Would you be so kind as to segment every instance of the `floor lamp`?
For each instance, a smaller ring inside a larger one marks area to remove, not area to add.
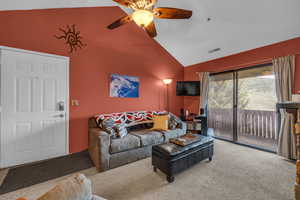
[[[168,93],[169,87],[169,86],[172,82],[174,80],[170,79],[164,79],[163,81],[167,88],[167,110],[169,113],[169,93],[168,95],[169,91]]]

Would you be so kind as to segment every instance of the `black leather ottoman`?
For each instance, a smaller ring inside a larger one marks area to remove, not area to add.
[[[205,136],[199,135],[195,135],[198,137],[196,142],[189,145],[183,147],[172,143],[167,143],[155,146],[152,147],[152,163],[154,171],[158,169],[165,173],[167,175],[167,179],[170,183],[174,181],[174,175],[184,170],[205,159],[209,159],[211,162],[213,154],[214,144],[213,138]]]

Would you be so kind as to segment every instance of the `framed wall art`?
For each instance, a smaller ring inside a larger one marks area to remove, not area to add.
[[[140,84],[139,79],[138,77],[122,75],[115,74],[111,74],[110,79],[110,97],[127,98],[138,98],[139,96],[139,90]]]

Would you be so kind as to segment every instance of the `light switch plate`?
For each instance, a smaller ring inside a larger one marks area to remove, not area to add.
[[[80,105],[79,100],[71,100],[71,105],[74,106],[79,106]]]

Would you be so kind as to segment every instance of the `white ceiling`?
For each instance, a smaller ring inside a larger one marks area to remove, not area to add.
[[[297,37],[300,37],[300,0],[199,0],[158,0],[158,6],[175,7],[193,10],[193,17],[188,20],[156,20],[158,35],[155,39],[177,59],[181,63],[186,66],[230,55],[255,48]],[[81,7],[102,6],[113,6],[118,5],[110,0],[9,0],[0,0],[0,10],[34,9],[49,8]],[[208,51],[217,48],[221,48],[221,51],[209,54]],[[211,21],[206,20],[211,17]]]

